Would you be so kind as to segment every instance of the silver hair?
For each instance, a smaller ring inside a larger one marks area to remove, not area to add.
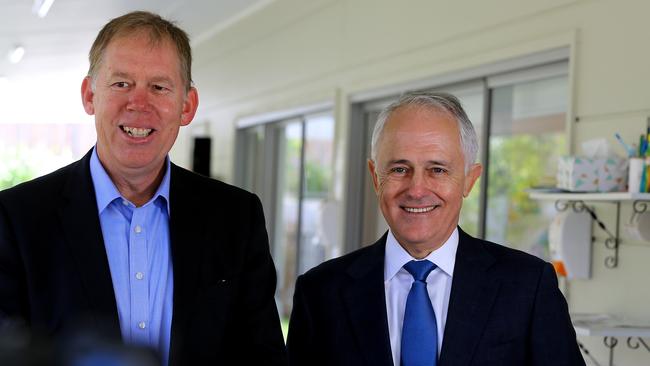
[[[478,152],[478,140],[476,132],[472,124],[464,110],[459,100],[454,96],[447,93],[423,91],[405,93],[400,99],[383,109],[379,115],[373,131],[371,143],[371,159],[376,162],[378,144],[384,129],[386,122],[393,112],[402,107],[411,106],[415,106],[431,108],[449,113],[456,119],[459,128],[461,147],[463,151],[465,164],[465,172],[467,173],[469,169],[476,160]]]

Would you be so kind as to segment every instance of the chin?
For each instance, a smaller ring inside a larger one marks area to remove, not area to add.
[[[406,244],[414,246],[421,246],[430,243],[433,237],[429,234],[413,233],[407,233],[403,235],[396,235],[396,237],[400,237]]]

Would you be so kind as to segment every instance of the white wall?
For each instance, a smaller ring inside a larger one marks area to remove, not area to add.
[[[213,136],[213,173],[230,182],[233,176],[235,121],[241,117],[328,101],[336,103],[338,171],[344,173],[349,97],[395,84],[417,80],[566,45],[571,48],[570,85],[572,92],[569,115],[573,151],[586,139],[604,135],[614,144],[613,133],[618,130],[624,138],[631,141],[644,129],[650,110],[650,2],[643,0],[545,0],[500,0],[480,1],[458,0],[384,0],[276,0],[257,12],[195,46],[194,76],[201,98],[196,125],[184,129],[173,152],[173,159],[182,165],[189,165],[190,135],[207,131]],[[618,269],[606,269],[602,263],[608,252],[603,246],[604,235],[594,226],[598,240],[594,245],[593,278],[588,281],[572,282],[569,286],[569,304],[572,312],[607,312],[650,322],[650,291],[647,283],[650,278],[650,243],[635,243],[623,238]],[[616,365],[650,365],[650,353],[643,349],[629,351],[623,338],[616,349]],[[603,365],[607,364],[607,354],[601,338],[580,337],[584,343]],[[614,227],[613,204],[600,204],[595,207],[609,227]],[[630,204],[623,204],[622,221],[629,218]]]

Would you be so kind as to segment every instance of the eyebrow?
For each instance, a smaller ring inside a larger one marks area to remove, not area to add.
[[[401,164],[407,164],[407,165],[412,163],[410,160],[406,159],[394,159],[396,160],[392,160],[388,161],[388,165]],[[430,160],[426,162],[428,163],[426,164],[433,165],[437,165],[448,166],[450,162],[438,160]]]
[[[109,74],[110,78],[118,77],[123,78],[130,78],[130,77],[127,73],[118,71],[114,71],[116,72],[112,72],[110,75]]]
[[[164,76],[155,76],[150,79],[150,82],[156,83],[157,82],[165,82],[171,85],[174,85],[173,81],[171,78]],[[116,78],[114,77],[131,79],[132,78],[128,73],[120,71],[116,71],[111,74],[110,73],[110,78]]]

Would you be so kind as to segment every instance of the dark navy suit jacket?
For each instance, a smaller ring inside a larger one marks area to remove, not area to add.
[[[498,365],[527,366],[565,366],[584,365],[577,343],[565,300],[558,288],[557,278],[551,265],[533,256],[499,245],[471,237],[459,229],[459,240],[447,318],[438,366],[483,366]],[[322,264],[299,277],[296,285],[287,346],[291,366],[317,366],[321,365],[342,366],[388,366],[393,365],[388,330],[384,284],[384,262],[386,235],[374,244]]]
[[[268,240],[260,201],[255,195],[212,179],[200,176],[172,164],[170,194],[170,238],[174,277],[173,316],[171,334],[170,359],[172,365],[209,364],[238,365],[285,365],[287,359],[274,297],[276,276],[268,245]],[[117,310],[108,262],[103,241],[89,165],[90,152],[83,159],[48,175],[7,190],[0,192],[0,325],[19,318],[36,332],[50,336],[60,336],[78,325],[99,329],[116,339],[121,339]]]

